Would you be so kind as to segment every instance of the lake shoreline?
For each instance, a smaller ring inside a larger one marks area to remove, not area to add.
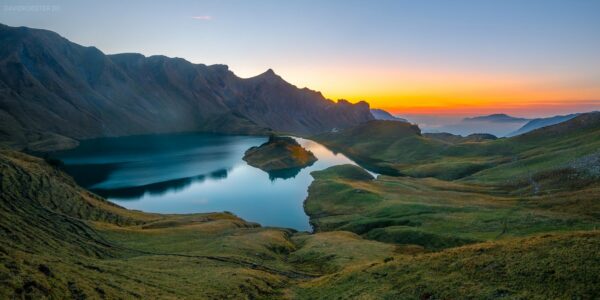
[[[125,208],[151,213],[181,214],[229,211],[244,219],[269,227],[274,226],[312,232],[309,218],[304,209],[304,202],[308,195],[308,188],[313,179],[310,173],[333,165],[355,163],[343,155],[332,151],[317,142],[294,136],[303,146],[313,149],[319,160],[312,165],[293,174],[270,174],[250,166],[241,159],[245,151],[266,141],[266,136],[227,135],[207,133],[179,133],[175,134],[158,134],[84,140],[78,148],[53,153],[52,157],[63,161],[65,170],[83,187],[106,198],[110,201]]]

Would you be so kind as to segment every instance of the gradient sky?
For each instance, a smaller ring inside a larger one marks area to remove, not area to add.
[[[106,53],[135,52],[181,57],[195,63],[226,64],[240,77],[254,76],[270,68],[295,85],[322,91],[325,96],[333,99],[344,98],[351,101],[366,100],[374,106],[402,114],[472,114],[504,112],[527,116],[543,115],[600,109],[600,0],[566,0],[562,1],[490,0],[459,1],[455,0],[376,1],[330,0],[313,1],[237,0],[205,1],[126,1],[102,0],[43,1],[1,0],[0,22],[13,26],[27,26],[53,30],[77,43],[96,46]]]

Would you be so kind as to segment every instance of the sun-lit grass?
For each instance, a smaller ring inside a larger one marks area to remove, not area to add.
[[[527,178],[533,173],[549,170],[559,167],[566,167],[577,158],[590,154],[597,153],[600,148],[600,113],[592,113],[580,116],[565,123],[544,128],[519,136],[494,140],[485,140],[478,142],[446,143],[434,138],[424,136],[412,125],[406,123],[390,121],[377,121],[368,123],[337,133],[327,133],[314,137],[319,141],[360,161],[373,168],[387,174],[397,173],[417,177],[434,177],[446,180],[462,180],[484,184],[508,184],[519,179]]]
[[[365,299],[493,299],[497,298],[518,299],[595,299],[600,293],[600,287],[597,283],[597,276],[600,272],[600,258],[597,254],[600,244],[600,231],[560,234],[550,234],[529,238],[515,239],[471,245],[430,254],[408,255],[397,255],[366,267],[360,266],[355,269],[349,269],[302,284],[294,290],[299,299],[346,299],[350,298]]]
[[[495,195],[495,189],[466,183],[448,182],[431,178],[421,179],[417,178],[381,176],[376,179],[370,179],[369,174],[356,166],[347,165],[331,167],[326,170],[312,173],[315,179],[309,189],[309,196],[305,204],[305,208],[317,230],[321,231],[340,230],[352,231],[369,239],[399,244],[416,244],[431,250],[437,250],[475,242],[522,236],[545,232],[592,229],[600,225],[599,219],[579,211],[563,211],[547,209],[545,198],[533,197],[515,197],[507,194]],[[597,199],[599,195],[596,189],[589,189],[586,195],[587,199]],[[354,175],[361,172],[365,175],[362,177]]]
[[[79,187],[55,165],[21,153],[0,150],[0,298],[67,298],[256,299],[345,299],[349,298],[372,299],[594,299],[600,295],[598,286],[600,239],[600,186],[595,166],[600,140],[598,126],[589,120],[575,121],[584,124],[565,133],[561,127],[514,138],[463,143],[435,141],[419,135],[416,127],[384,123],[375,129],[365,128],[346,137],[353,144],[343,150],[384,171],[394,171],[408,176],[373,176],[358,166],[342,165],[315,172],[304,207],[317,233],[311,234],[276,228],[264,228],[228,213],[210,213],[179,215],[150,214],[123,209]],[[391,141],[377,136],[381,129]]]

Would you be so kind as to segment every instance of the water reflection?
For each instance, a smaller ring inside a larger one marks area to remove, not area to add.
[[[277,179],[288,179],[295,178],[300,172],[303,168],[290,168],[288,169],[276,170],[268,171],[267,173],[269,174],[269,178],[271,181],[275,181]]]
[[[243,153],[249,148],[266,142],[266,137],[212,135],[208,134],[179,134],[101,139],[85,141],[76,149],[59,153],[54,156],[65,162],[67,172],[71,174],[79,184],[126,208],[163,213],[186,213],[220,211],[230,211],[247,220],[257,222],[263,225],[294,228],[300,230],[310,230],[308,219],[303,209],[303,202],[307,195],[307,189],[312,179],[310,172],[339,164],[354,163],[343,155],[334,153],[321,145],[309,140],[297,139],[302,146],[313,152],[318,159],[313,165],[302,169],[294,169],[268,173],[248,165],[242,159]]]
[[[218,180],[227,178],[228,170],[222,169],[223,170],[218,170],[207,175],[200,175],[186,178],[182,178],[165,181],[145,185],[110,189],[96,188],[90,188],[90,190],[106,198],[117,198],[121,200],[136,200],[147,194],[154,196],[161,196],[168,192],[175,192],[180,191],[188,187],[194,183],[201,183],[207,178]]]

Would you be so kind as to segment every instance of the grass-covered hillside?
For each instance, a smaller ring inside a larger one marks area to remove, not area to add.
[[[342,165],[311,173],[315,178],[309,189],[309,196],[305,203],[305,209],[317,231],[330,231],[337,230],[350,231],[369,239],[400,245],[418,246],[424,250],[432,251],[481,242],[559,231],[591,230],[600,227],[600,202],[600,182],[576,192],[515,197],[507,191],[503,192],[498,188],[476,185],[469,183],[445,181],[433,178],[419,178],[380,176],[376,179],[359,167],[351,165]]]
[[[0,152],[1,187],[0,218],[0,299],[49,297],[57,299],[112,298],[175,298],[196,295],[215,298],[231,295],[235,297],[255,297],[274,294],[290,277],[302,276],[281,265],[279,251],[290,246],[286,231],[257,228],[256,224],[248,223],[230,214],[222,213],[168,216],[140,213],[118,207],[76,186],[73,180],[42,160],[14,152]]]
[[[227,213],[176,215],[151,214],[123,209],[77,186],[74,181],[60,170],[60,164],[12,151],[0,150],[0,299],[128,299],[132,298],[185,299],[491,299],[594,299],[599,297],[600,251],[600,194],[597,115],[584,115],[558,127],[549,127],[510,139],[461,142],[423,137],[416,126],[376,122],[349,135],[344,131],[330,141],[349,147],[339,149],[387,169],[414,176],[373,176],[358,166],[342,165],[315,172],[305,207],[317,232],[308,233],[279,228],[264,228]],[[434,176],[458,170],[458,161],[477,163],[476,157],[491,164],[482,169],[451,180],[443,176],[429,177],[415,171],[421,168],[432,168]],[[377,133],[382,131],[395,142],[381,142]]]
[[[366,241],[359,236],[348,232],[335,232],[319,234],[296,233],[287,229],[261,227],[257,224],[247,222],[229,213],[215,213],[180,215],[150,214],[123,209],[77,186],[71,178],[44,160],[13,151],[0,151],[0,299],[38,299],[42,298],[63,299],[129,299],[134,298],[151,299],[263,299],[293,297],[291,287],[324,275],[340,271],[351,265],[372,263],[393,255],[396,246],[374,241]]]
[[[597,299],[600,294],[598,275],[600,271],[600,257],[597,252],[600,247],[600,231],[590,232],[558,233],[542,235],[530,238],[514,239],[498,242],[472,245],[429,254],[398,254],[376,263],[360,266],[302,284],[298,290],[299,298],[314,299],[506,299]]]
[[[303,286],[302,295],[347,298],[410,299],[592,299],[600,297],[597,281],[599,268],[600,180],[600,113],[582,115],[569,121],[508,139],[478,138],[463,138],[445,135],[422,135],[415,125],[377,121],[339,132],[318,136],[319,140],[383,173],[376,178],[358,166],[342,165],[311,173],[315,179],[310,186],[305,208],[317,232],[350,231],[366,239],[396,245],[399,255],[385,259],[383,263],[360,267],[324,277]]]
[[[438,250],[462,245],[549,232],[591,230],[600,227],[600,113],[582,115],[564,123],[540,129],[514,138],[473,142],[446,142],[438,138],[422,136],[416,126],[403,123],[378,121],[336,134],[330,134],[328,141],[351,155],[373,157],[378,163],[395,169],[404,176],[379,175],[376,179],[358,166],[342,165],[311,173],[315,179],[309,188],[309,195],[305,203],[305,209],[317,231],[346,230],[356,233],[368,239],[403,245],[417,245],[425,250]],[[468,169],[469,175],[461,173]]]
[[[600,113],[587,113],[562,123],[538,129],[516,137],[499,139],[466,139],[462,142],[433,135],[422,135],[417,126],[405,123],[385,121],[373,121],[340,132],[323,134],[315,138],[321,142],[361,162],[365,163],[381,173],[392,175],[406,175],[414,177],[434,177],[447,180],[462,179],[468,181],[478,181],[482,183],[508,184],[547,179],[549,170],[561,170],[560,172],[575,173],[582,178],[599,175],[597,170],[586,166],[585,160],[597,160],[600,155]]]

